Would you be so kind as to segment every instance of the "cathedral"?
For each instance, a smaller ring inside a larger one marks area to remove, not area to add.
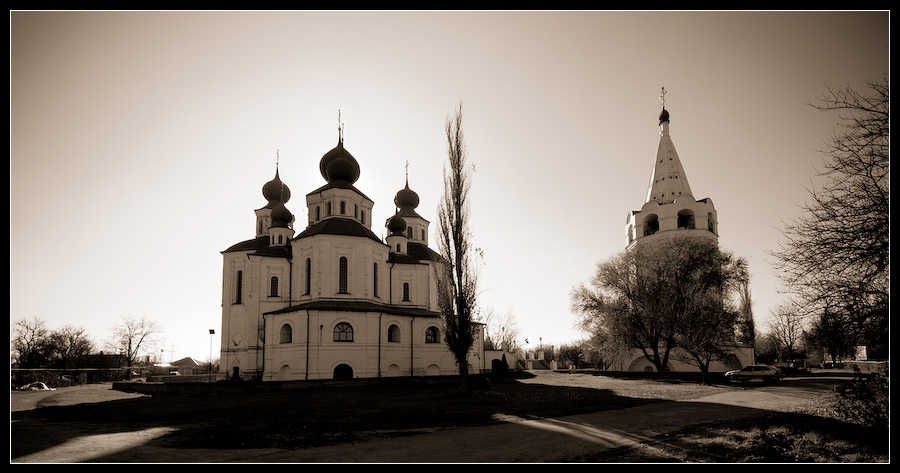
[[[280,177],[276,164],[275,177],[261,188],[266,205],[255,211],[255,237],[224,250],[220,368],[232,379],[256,379],[267,381],[457,375],[457,364],[444,340],[442,319],[438,310],[436,275],[447,265],[439,254],[428,246],[429,222],[415,211],[420,197],[407,184],[394,196],[395,214],[386,221],[387,236],[383,241],[371,230],[374,202],[354,186],[360,175],[360,164],[345,148],[340,131],[337,146],[323,155],[318,168],[326,183],[306,195],[308,221],[305,229],[295,235],[293,214],[286,208],[292,193]],[[469,354],[468,373],[477,373],[484,369],[483,326],[477,324],[475,342]]]
[[[627,247],[642,244],[649,244],[667,236],[684,235],[706,239],[717,243],[719,233],[717,212],[711,198],[695,200],[685,172],[670,135],[670,116],[665,107],[665,88],[660,95],[663,103],[659,119],[660,136],[656,158],[651,173],[648,192],[641,210],[629,212],[626,223]],[[754,363],[752,347],[736,346],[730,348],[731,355],[723,362],[715,362],[710,368],[713,372],[739,368]],[[655,368],[641,353],[634,352],[621,368],[630,371],[649,371]],[[696,371],[697,367],[671,359],[668,366],[671,371]]]

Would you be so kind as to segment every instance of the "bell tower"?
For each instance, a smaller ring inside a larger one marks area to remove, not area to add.
[[[657,154],[651,172],[647,195],[641,210],[631,211],[627,217],[626,228],[627,243],[629,247],[643,240],[648,241],[668,235],[684,235],[689,234],[717,240],[718,236],[717,212],[710,198],[695,200],[685,172],[670,135],[670,115],[665,105],[666,89],[662,88],[660,99],[662,104],[659,120],[660,137]]]

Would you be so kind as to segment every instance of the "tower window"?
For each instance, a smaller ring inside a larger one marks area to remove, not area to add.
[[[426,237],[425,231],[423,228],[421,231],[421,237],[422,241],[425,241]]]
[[[326,212],[327,216],[331,216],[332,214],[332,204],[331,202],[327,202],[326,205]]]
[[[377,263],[373,263],[373,293],[374,297],[378,297],[378,263],[376,262]]]
[[[355,219],[358,215],[358,205],[356,204],[354,204],[354,217]]]
[[[340,213],[341,215],[345,215],[346,203],[343,201],[341,201],[340,204]]]
[[[652,235],[659,231],[659,221],[657,215],[650,215],[645,219],[644,224],[644,236]]]
[[[242,304],[242,286],[243,272],[239,269],[236,274],[235,293],[235,304]]]
[[[346,257],[341,257],[339,261],[339,293],[344,294],[348,294],[348,261]]]
[[[353,342],[353,330],[351,325],[345,322],[341,322],[334,327],[333,334],[333,342]]]
[[[677,225],[679,229],[695,229],[695,224],[694,213],[689,210],[683,210],[678,213],[677,220]]]
[[[403,283],[403,301],[410,301],[410,287],[409,283]]]
[[[278,295],[278,277],[272,276],[270,282],[270,297],[277,297]]]
[[[363,210],[361,210],[360,215],[360,219],[361,223],[365,224],[365,211]]]
[[[413,229],[410,227],[408,227],[407,230],[407,238],[412,239],[413,237]]]
[[[311,259],[307,257],[306,261],[305,276],[306,276],[305,281],[305,295],[310,295],[311,291]]]
[[[320,220],[321,218],[321,209],[318,205],[316,208],[316,221]]]

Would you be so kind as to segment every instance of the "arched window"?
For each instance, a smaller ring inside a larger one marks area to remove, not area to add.
[[[440,343],[439,331],[436,327],[432,326],[426,329],[425,336],[425,343]]]
[[[362,210],[360,213],[360,219],[361,223],[365,224],[365,210]]]
[[[354,217],[355,219],[358,215],[358,204],[354,204]]]
[[[340,213],[341,215],[345,215],[346,211],[346,203],[345,201],[341,201],[340,204]]]
[[[421,232],[421,240],[424,241],[425,241],[426,237],[426,234],[424,229],[422,229]]]
[[[318,206],[316,206],[316,221],[320,220],[321,218],[321,208]]]
[[[395,342],[399,343],[401,341],[400,332],[400,328],[396,324],[392,324],[388,330],[388,342]]]
[[[658,215],[652,214],[644,220],[644,236],[650,235],[654,234],[659,231],[659,224]]]
[[[235,293],[235,304],[242,304],[242,288],[243,272],[239,269],[236,274]]]
[[[278,295],[278,277],[274,276],[272,276],[270,282],[270,297],[277,297]]]
[[[679,229],[695,229],[695,222],[694,215],[693,211],[687,209],[679,211],[677,219],[677,225]]]
[[[280,343],[285,344],[292,343],[292,327],[288,324],[284,324],[280,330]]]
[[[715,233],[715,225],[714,218],[712,212],[708,212],[708,230],[711,232]]]
[[[374,297],[378,297],[378,263],[376,262],[374,263],[373,264],[373,293]]]
[[[332,204],[330,201],[326,203],[326,214],[327,216],[331,216],[332,214]]]
[[[333,333],[333,342],[353,342],[353,329],[350,323],[342,322],[337,324],[334,328]]]
[[[348,261],[346,257],[341,257],[339,261],[339,293],[344,294],[348,294]]]
[[[305,276],[305,295],[310,295],[311,291],[311,259],[307,257],[306,261]]]
[[[409,283],[403,283],[403,301],[410,301],[410,287]]]
[[[407,230],[407,238],[412,239],[413,237],[413,229],[410,227],[408,227]]]

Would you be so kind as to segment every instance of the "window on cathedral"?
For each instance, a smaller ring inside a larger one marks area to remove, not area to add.
[[[346,211],[346,203],[345,201],[341,201],[340,204],[340,213],[341,215],[345,215]]]
[[[318,205],[316,208],[316,221],[320,220],[321,218],[321,209]]]
[[[306,261],[305,274],[305,295],[310,295],[311,291],[311,259],[307,257]]]
[[[361,223],[365,224],[365,212],[363,209],[360,214],[360,219]]]
[[[403,301],[410,301],[410,287],[409,283],[403,283]]]
[[[277,297],[278,295],[278,277],[274,276],[272,276],[270,282],[270,297]]]
[[[332,204],[331,202],[327,202],[326,205],[326,214],[327,216],[331,216],[332,214]]]
[[[355,219],[358,215],[358,204],[354,204],[354,217]]]
[[[353,329],[351,325],[345,322],[341,322],[334,327],[333,334],[333,341],[338,342],[353,342]]]
[[[284,324],[280,330],[280,340],[279,338],[281,344],[285,344],[292,343],[292,327],[288,324]]]
[[[425,231],[423,228],[421,231],[421,240],[424,241],[425,241],[426,238],[424,237],[426,236]]]
[[[339,261],[339,293],[344,294],[348,294],[348,261],[346,257],[341,257]]]
[[[242,286],[243,272],[239,269],[236,274],[235,293],[235,304],[242,304]]]
[[[398,343],[401,341],[400,334],[400,328],[396,324],[392,324],[388,330],[388,342],[393,342]]]
[[[378,292],[378,263],[376,262],[377,263],[373,263],[373,293],[374,297],[379,297]]]
[[[432,326],[428,327],[425,333],[425,343],[439,343],[440,341],[439,335],[439,331],[436,327]]]
[[[410,227],[408,227],[407,230],[407,238],[412,239],[413,237],[413,229]]]

